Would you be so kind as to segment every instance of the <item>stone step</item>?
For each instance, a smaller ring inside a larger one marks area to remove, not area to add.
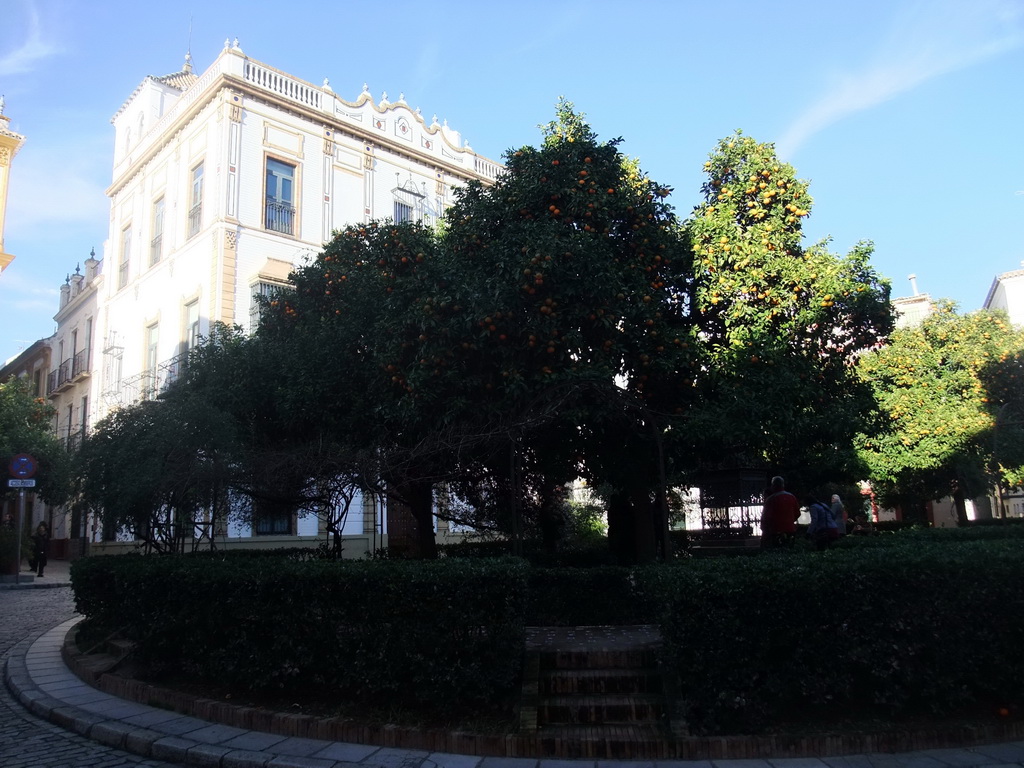
[[[130,655],[135,650],[135,642],[117,636],[106,639],[105,644],[106,652],[119,659],[123,659]]]
[[[659,693],[662,688],[661,676],[656,668],[640,668],[638,669],[558,669],[541,671],[539,680],[540,686],[539,691],[542,696],[577,694],[593,695],[598,694],[621,695]]]
[[[611,696],[556,696],[541,698],[537,708],[537,721],[539,727],[552,727],[558,725],[619,725],[628,726],[637,724],[654,725],[660,722],[665,712],[662,696],[656,695]]]
[[[657,661],[657,651],[653,648],[631,648],[629,649],[594,650],[570,650],[566,651],[554,650],[545,650],[540,652],[540,670],[635,669],[644,669],[656,667]]]
[[[598,759],[637,760],[670,759],[675,757],[670,748],[670,743],[661,727],[646,725],[614,725],[604,726],[583,725],[577,726],[544,727],[537,730],[537,741],[543,756],[572,759]]]

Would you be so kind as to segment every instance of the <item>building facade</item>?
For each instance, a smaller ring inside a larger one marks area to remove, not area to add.
[[[1024,326],[1024,261],[1019,269],[1003,273],[995,277],[983,305],[985,309],[997,309],[1006,311],[1011,323],[1019,327]]]
[[[918,293],[917,277],[914,273],[907,277],[910,281],[912,292],[909,296],[896,298],[891,301],[896,314],[895,328],[910,328],[918,326],[933,310],[933,302],[929,293]]]
[[[476,154],[456,131],[410,107],[403,98],[374,100],[365,86],[352,102],[336,96],[326,80],[319,87],[245,56],[237,42],[228,44],[205,73],[194,74],[189,56],[180,72],[144,79],[113,117],[115,136],[109,232],[101,278],[85,282],[95,289],[95,320],[77,319],[77,346],[70,321],[57,325],[64,358],[90,337],[91,395],[61,394],[62,430],[84,415],[91,424],[120,407],[157,395],[179,376],[190,349],[218,322],[251,330],[258,322],[256,297],[282,289],[294,267],[315,256],[337,231],[348,225],[378,219],[435,223],[453,201],[452,189],[474,179],[487,184],[502,170],[499,164]],[[276,537],[317,537],[317,521],[293,517],[259,531],[237,524],[220,533],[231,543],[257,537],[266,546]],[[376,541],[386,532],[377,499],[361,499],[352,507],[344,533]]]
[[[30,391],[35,398],[42,398],[46,396],[47,379],[52,366],[51,361],[53,336],[35,342],[26,349],[0,367],[0,383],[13,379],[22,379],[29,383]],[[31,489],[25,492],[25,512],[26,530],[33,530],[39,522],[46,521],[53,530],[54,509],[46,505]],[[6,519],[8,514],[13,519],[17,519],[17,510],[18,502],[14,493],[6,493],[6,486],[0,493],[0,519]],[[6,479],[6,468],[3,475]]]
[[[8,193],[10,170],[13,159],[24,142],[25,137],[15,132],[10,129],[10,119],[4,115],[4,99],[0,95],[0,273],[13,261],[14,256],[6,252],[4,244],[4,226]]]

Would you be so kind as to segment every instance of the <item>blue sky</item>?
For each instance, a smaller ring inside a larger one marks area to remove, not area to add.
[[[113,135],[109,119],[143,78],[179,70],[188,47],[201,73],[231,37],[253,58],[318,85],[326,76],[337,94],[354,101],[366,82],[377,100],[384,91],[450,123],[479,153],[498,160],[506,149],[540,141],[539,125],[551,120],[559,96],[572,100],[602,138],[618,138],[652,178],[675,189],[670,200],[684,217],[699,201],[703,162],[718,140],[739,128],[757,140],[775,142],[780,155],[810,182],[815,205],[805,227],[808,243],[831,235],[835,251],[847,252],[861,238],[875,241],[875,268],[892,281],[894,297],[911,293],[907,275],[915,272],[919,291],[956,300],[965,311],[981,307],[995,274],[1020,268],[1024,255],[1024,0],[807,0],[695,2],[691,0],[526,0],[504,3],[452,0],[376,3],[246,0],[160,3],[114,0],[1,0],[0,87],[12,128],[28,137],[12,168],[4,245],[17,259],[0,277],[0,362],[53,332],[60,284],[93,247],[102,255],[110,210],[103,192],[110,181]]]

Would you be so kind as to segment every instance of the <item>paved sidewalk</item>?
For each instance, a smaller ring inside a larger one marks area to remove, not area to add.
[[[0,682],[0,767],[5,768],[174,768],[176,764],[150,759],[109,747],[38,717],[29,710]],[[15,647],[23,641],[32,641],[53,627],[75,617],[71,588],[21,588],[0,590],[0,669]]]
[[[620,761],[506,758],[436,753],[284,736],[226,726],[127,701],[94,689],[75,676],[63,662],[60,651],[68,630],[80,619],[75,618],[57,625],[34,640],[27,639],[17,644],[8,657],[3,676],[14,697],[34,714],[102,744],[160,761],[218,768],[472,768],[944,768],[995,768],[999,766],[1024,766],[1024,741],[959,749],[929,750],[896,754],[864,754],[822,758],[683,761]]]
[[[0,582],[0,590],[8,589],[45,588],[65,587],[70,585],[70,562],[66,560],[54,560],[50,559],[45,569],[43,578],[36,576],[34,571],[29,570],[27,564],[23,559],[21,564],[22,568],[16,580]],[[13,579],[15,577],[4,577]]]

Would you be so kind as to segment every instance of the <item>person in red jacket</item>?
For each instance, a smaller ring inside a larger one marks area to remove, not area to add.
[[[769,494],[765,501],[761,517],[762,547],[767,548],[772,548],[789,545],[792,541],[795,533],[795,525],[800,513],[800,504],[794,495],[785,490],[784,480],[780,475],[772,478]]]

